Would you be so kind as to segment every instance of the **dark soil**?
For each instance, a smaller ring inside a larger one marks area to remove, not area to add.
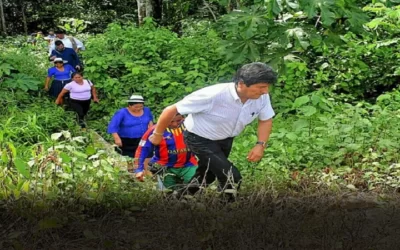
[[[0,249],[207,249],[399,249],[400,241],[399,235],[400,229],[400,199],[394,195],[384,199],[380,196],[362,193],[352,193],[343,195],[328,195],[272,198],[267,196],[255,196],[244,198],[236,203],[222,205],[215,199],[196,201],[191,199],[178,201],[165,199],[159,199],[157,203],[142,207],[131,206],[123,209],[117,209],[94,207],[77,212],[59,207],[42,214],[39,212],[29,213],[23,209],[16,210],[2,209],[0,217]]]

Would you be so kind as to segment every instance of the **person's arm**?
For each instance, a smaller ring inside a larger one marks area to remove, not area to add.
[[[213,99],[213,95],[209,93],[207,89],[200,89],[187,96],[182,100],[177,103],[172,105],[165,108],[161,114],[158,120],[153,135],[148,139],[155,145],[159,145],[162,139],[162,135],[164,131],[175,116],[178,112],[183,115],[204,112],[208,111],[212,104]]]
[[[68,64],[63,67],[67,66],[69,71],[72,72],[71,74],[72,76],[72,73],[76,72],[76,71],[77,70],[70,65]]]
[[[145,161],[150,152],[154,149],[154,147],[148,139],[151,134],[153,133],[154,129],[154,127],[150,127],[142,137],[137,149],[135,153],[134,161],[134,165],[136,176],[138,179],[142,179],[144,174]]]
[[[149,111],[150,123],[149,121],[148,128],[149,128],[153,126],[154,124],[154,117],[150,109],[148,109]]]
[[[265,142],[265,144],[268,142],[270,134],[272,130],[272,118],[264,121],[260,120],[258,122],[258,141]],[[252,162],[260,161],[263,156],[265,147],[264,146],[260,144],[256,144],[253,148],[249,153],[247,159]]]
[[[92,83],[91,86],[91,92],[93,97],[93,101],[98,103],[99,101],[98,96],[97,98],[97,93],[96,89]]]
[[[122,142],[118,134],[120,124],[121,124],[123,116],[122,110],[120,110],[115,113],[113,117],[112,117],[107,129],[107,133],[112,134],[114,141],[114,142],[117,146],[122,147]]]
[[[49,47],[50,47],[49,50],[49,55],[51,55],[52,51],[55,50],[55,43],[54,42],[56,41],[52,41]]]
[[[57,56],[57,52],[54,50],[52,50],[49,57],[49,61],[53,61]]]
[[[85,47],[83,43],[79,40],[75,38],[73,38],[75,41],[77,45],[76,53],[77,51],[77,53],[81,50],[85,50]]]
[[[176,104],[169,106],[163,110],[158,120],[153,133],[149,138],[150,141],[155,145],[159,145],[162,139],[163,133],[175,116],[178,112],[177,109]]]
[[[258,141],[262,142],[266,145],[269,139],[270,134],[272,130],[272,119],[275,114],[275,113],[272,107],[269,97],[269,95],[267,95],[265,100],[265,104],[263,108],[261,110],[259,115],[258,128]],[[247,157],[248,160],[254,162],[259,161],[263,156],[265,147],[264,146],[260,144],[256,144],[253,148],[249,153]]]
[[[49,89],[49,85],[51,78],[52,77],[47,76],[45,80],[45,84],[44,88],[47,92]]]
[[[118,134],[119,133],[112,133],[112,134],[114,141],[114,142],[117,146],[122,147],[122,141]]]
[[[47,92],[49,88],[49,84],[51,79],[54,74],[54,72],[53,68],[50,68],[49,67],[47,76],[45,80],[45,84],[44,88]]]
[[[59,105],[63,103],[63,96],[70,91],[65,88],[64,87],[58,96],[55,102],[55,103]]]
[[[73,50],[71,51],[72,55],[72,56],[74,59],[73,65],[77,65],[74,67],[79,70],[80,70],[80,63],[81,65],[79,57],[75,51]]]

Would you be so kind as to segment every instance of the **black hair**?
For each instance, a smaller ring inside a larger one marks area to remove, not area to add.
[[[60,29],[58,29],[53,33],[58,34],[65,34],[65,31]]]
[[[71,77],[73,78],[77,75],[79,75],[83,77],[83,73],[81,72],[77,71],[73,73]]]
[[[234,78],[235,85],[236,84],[237,84],[241,81],[247,86],[249,86],[260,83],[267,83],[272,84],[276,82],[277,80],[277,73],[269,66],[264,63],[258,62],[253,62],[255,63],[251,63],[243,65],[237,72]]]
[[[57,40],[56,42],[55,40],[55,45],[58,46],[62,44],[63,46],[63,42],[61,40]]]
[[[144,106],[144,103],[142,102],[128,102],[128,105],[131,106],[138,104],[143,104]]]

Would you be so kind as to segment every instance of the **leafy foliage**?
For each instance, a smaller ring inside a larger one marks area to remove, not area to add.
[[[232,64],[224,62],[223,57],[218,51],[218,37],[212,30],[205,36],[184,37],[178,38],[175,33],[163,28],[155,28],[152,20],[147,20],[147,24],[139,29],[131,26],[125,27],[116,24],[110,25],[105,33],[88,40],[87,49],[84,53],[86,68],[86,76],[95,82],[101,97],[104,101],[97,107],[95,111],[111,114],[122,105],[123,101],[133,93],[141,93],[145,98],[146,104],[157,111],[171,103],[178,100],[187,94],[208,84],[212,84],[220,79],[231,80],[234,69]]]
[[[103,34],[84,35],[87,50],[82,53],[85,63],[85,77],[93,81],[99,91],[100,105],[92,105],[89,115],[89,127],[104,135],[111,115],[127,103],[123,102],[132,93],[141,93],[157,118],[163,108],[199,88],[222,81],[229,81],[239,65],[251,61],[264,61],[274,66],[279,72],[279,83],[272,88],[271,95],[276,116],[269,146],[263,160],[257,164],[250,164],[245,156],[257,139],[255,123],[236,139],[230,158],[242,171],[249,189],[271,183],[279,183],[283,188],[296,190],[306,187],[358,190],[391,190],[399,187],[399,149],[400,132],[398,125],[400,105],[400,94],[397,88],[399,75],[397,30],[398,24],[398,7],[376,3],[361,9],[360,1],[313,1],[271,0],[267,1],[208,1],[211,11],[222,9],[219,14],[228,12],[213,26],[211,21],[187,23],[181,36],[164,27],[157,27],[154,20],[146,18],[142,27],[129,24],[111,23]],[[1,198],[36,202],[51,203],[60,198],[119,206],[143,200],[150,181],[134,189],[127,175],[90,135],[78,131],[74,115],[54,105],[40,90],[48,65],[46,45],[33,46],[25,45],[19,39],[3,41],[4,48],[1,52],[0,71],[0,172]],[[186,1],[180,1],[184,5],[181,10],[176,2],[171,8],[182,15],[173,20],[180,23],[196,6]],[[39,223],[42,228],[58,227],[52,218]],[[77,26],[65,25],[66,29],[83,28],[83,20]]]

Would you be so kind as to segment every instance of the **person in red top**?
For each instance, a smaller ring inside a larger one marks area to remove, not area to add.
[[[155,146],[147,139],[154,133],[155,125],[149,128],[143,136],[135,153],[135,170],[136,176],[139,180],[143,180],[144,172],[144,161],[151,151],[155,153],[150,161],[150,164],[155,164],[160,166],[164,169],[163,180],[164,186],[169,189],[176,189],[179,182],[185,184],[189,183],[189,182],[194,175],[196,171],[198,163],[194,155],[187,147],[184,141],[183,133],[186,129],[183,124],[184,117],[178,113],[170,123],[167,129],[164,131],[162,140],[159,145]]]

